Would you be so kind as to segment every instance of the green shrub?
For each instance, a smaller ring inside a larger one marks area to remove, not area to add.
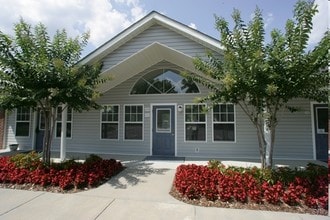
[[[210,160],[208,163],[208,168],[213,169],[218,169],[221,173],[226,174],[232,173],[232,171],[237,172],[242,174],[245,173],[251,174],[259,183],[266,182],[270,184],[274,184],[279,181],[285,185],[287,185],[295,180],[296,177],[304,178],[309,180],[310,182],[314,182],[317,177],[322,176],[327,176],[328,172],[328,168],[323,166],[311,163],[308,163],[305,169],[292,169],[288,167],[281,167],[274,169],[263,169],[255,167],[248,167],[248,168],[232,166],[227,167],[218,160]]]
[[[26,154],[21,153],[19,154],[13,155],[15,156],[10,157],[10,161],[15,164],[16,167],[22,168],[30,170],[34,170],[43,165],[42,161],[41,160],[41,155],[36,152],[33,151]]]
[[[53,163],[51,167],[58,170],[66,170],[70,169],[75,168],[81,164],[81,163],[75,161],[75,159],[70,159],[65,161],[64,161],[60,163]]]
[[[99,156],[94,154],[90,154],[86,159],[85,162],[86,164],[90,164],[102,161],[103,159]]]

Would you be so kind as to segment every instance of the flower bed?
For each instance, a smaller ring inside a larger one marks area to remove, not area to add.
[[[40,160],[38,155],[35,153],[31,153],[26,155],[22,154],[11,157],[4,157],[0,158],[0,183],[7,184],[30,184],[45,187],[58,187],[62,190],[79,189],[94,187],[107,180],[121,171],[123,167],[121,163],[113,159],[108,160],[104,160],[101,158],[93,155],[86,159],[84,163],[75,162],[73,159],[66,162],[57,164],[53,162],[49,167],[44,165]]]
[[[188,165],[182,165],[177,168],[173,185],[175,190],[182,196],[189,200],[199,200],[218,201],[228,203],[238,203],[269,204],[279,206],[283,205],[290,206],[305,206],[315,209],[322,209],[326,210],[328,206],[328,173],[327,168],[309,163],[305,170],[294,170],[287,168],[280,168],[273,170],[263,170],[256,168],[248,168],[226,167],[219,162],[211,161],[208,166]]]

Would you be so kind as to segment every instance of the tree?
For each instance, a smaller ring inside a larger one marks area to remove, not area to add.
[[[95,89],[97,84],[100,82],[99,76],[101,69],[101,64],[89,65],[80,65],[78,64],[83,47],[86,46],[89,35],[88,32],[75,38],[69,38],[65,30],[57,31],[53,38],[50,38],[44,25],[40,23],[33,28],[22,19],[14,27],[15,36],[13,37],[0,32],[0,87],[2,87],[0,93],[0,109],[12,110],[21,107],[27,107],[35,110],[39,109],[45,116],[45,132],[43,148],[43,159],[45,163],[50,164],[50,152],[54,132],[56,116],[56,110],[58,106],[66,106],[62,109],[69,107],[76,111],[80,111],[99,107],[95,100],[98,94]]]
[[[216,17],[216,26],[220,33],[220,42],[223,47],[223,58],[209,53],[207,59],[197,58],[194,62],[195,68],[204,73],[199,76],[187,76],[207,86],[211,91],[207,97],[201,98],[200,102],[210,102],[214,104],[224,102],[231,102],[241,107],[256,129],[257,133],[261,163],[263,168],[272,166],[272,162],[275,139],[275,133],[278,122],[277,114],[279,110],[286,107],[292,111],[298,110],[293,106],[288,107],[288,101],[297,98],[303,98],[323,102],[327,102],[329,77],[327,67],[329,59],[330,41],[329,30],[325,33],[322,39],[314,49],[306,52],[309,36],[312,29],[312,18],[318,12],[316,7],[311,1],[297,1],[294,10],[294,18],[286,21],[285,34],[275,28],[271,33],[271,39],[269,43],[265,43],[265,34],[263,18],[260,9],[256,8],[253,19],[246,25],[242,20],[238,10],[233,11],[232,16],[234,23],[233,29],[229,31],[229,24],[224,18]]]

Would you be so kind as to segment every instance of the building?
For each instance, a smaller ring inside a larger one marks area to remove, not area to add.
[[[206,114],[203,110],[207,104],[196,104],[195,99],[208,94],[208,89],[200,84],[188,81],[179,74],[183,71],[193,74],[203,74],[195,70],[192,60],[198,56],[203,57],[209,51],[221,57],[222,51],[219,41],[178,22],[156,12],[152,12],[82,59],[81,63],[103,62],[102,76],[111,76],[113,79],[101,85],[99,89],[104,95],[97,101],[105,108],[81,113],[74,112],[69,109],[67,116],[67,129],[66,152],[78,153],[179,156],[214,158],[259,158],[259,152],[256,131],[247,117],[239,107],[229,103],[222,103]],[[274,151],[274,159],[327,160],[328,105],[311,102],[307,100],[298,99],[290,103],[299,107],[300,111],[293,113],[283,110],[280,115],[276,136],[276,145]],[[6,114],[3,145],[7,146],[13,143],[18,143],[21,149],[42,149],[43,125],[42,114],[24,108]],[[52,150],[60,152],[60,135],[62,120],[59,114]]]

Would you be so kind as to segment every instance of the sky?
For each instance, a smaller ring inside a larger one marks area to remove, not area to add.
[[[225,18],[228,22],[232,22],[231,15],[234,8],[240,10],[243,20],[248,24],[257,5],[261,9],[265,23],[266,39],[272,29],[276,28],[282,30],[284,30],[286,20],[293,17],[293,9],[297,0],[9,0],[0,0],[1,9],[0,18],[0,31],[12,35],[13,33],[13,26],[21,18],[33,25],[41,22],[46,25],[51,36],[59,29],[66,29],[70,37],[74,37],[90,30],[90,37],[88,46],[84,50],[82,56],[86,55],[152,11],[157,11],[171,18],[200,31],[219,40],[219,33],[215,28],[215,15],[219,17]],[[330,18],[330,1],[326,0],[315,0],[319,10],[313,21],[313,30],[310,36],[310,47],[316,44],[321,38],[324,32],[329,28]]]

